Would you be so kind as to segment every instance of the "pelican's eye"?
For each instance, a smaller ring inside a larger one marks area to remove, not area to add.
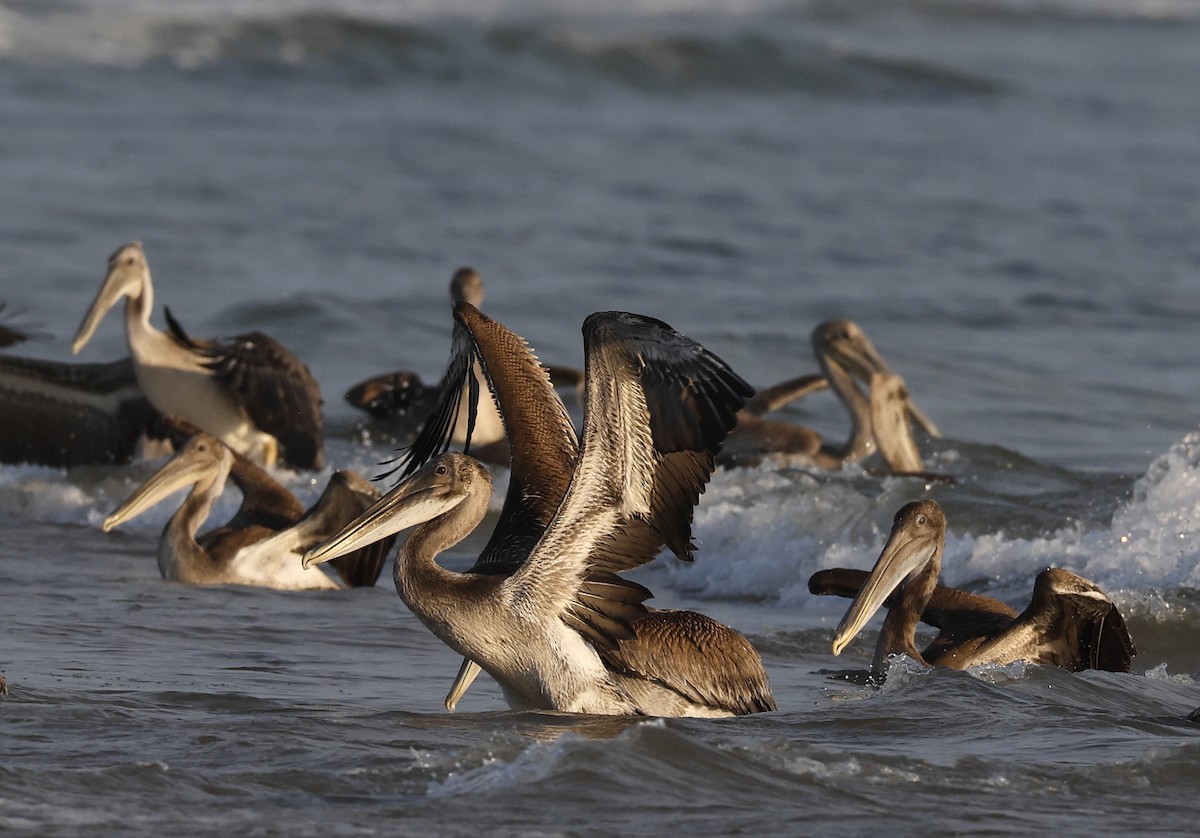
[[[916,519],[916,524],[919,526],[925,526],[927,522],[926,516],[923,514],[919,514]]]
[[[444,475],[448,473],[448,468],[444,465],[438,465],[435,470],[435,473],[439,475]]]

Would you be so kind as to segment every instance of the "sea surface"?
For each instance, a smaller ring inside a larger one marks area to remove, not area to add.
[[[1200,698],[1200,3],[1195,0],[744,0],[480,1],[0,0],[0,296],[4,321],[36,326],[43,337],[7,351],[62,360],[115,248],[142,240],[158,296],[196,336],[267,330],[308,362],[324,390],[330,465],[377,475],[400,435],[349,408],[341,393],[366,376],[404,367],[436,380],[449,353],[448,278],[471,264],[487,282],[486,311],[526,337],[547,363],[581,364],[580,324],[590,311],[622,308],[658,317],[701,341],[758,386],[815,370],[808,335],[820,320],[849,316],[862,326],[946,436],[919,439],[929,467],[954,482],[872,476],[876,462],[830,474],[772,465],[716,474],[694,518],[699,558],[688,567],[665,557],[636,574],[663,606],[694,607],[744,631],[764,655],[780,710],[728,720],[646,720],[511,712],[485,677],[450,715],[441,703],[459,663],[399,602],[391,586],[327,593],[188,587],[159,579],[154,554],[165,506],[106,535],[98,524],[158,463],[86,468],[0,467],[0,667],[11,693],[0,701],[0,830],[6,834],[202,835],[981,834],[1195,834],[1200,817],[1200,725],[1186,720]],[[927,671],[898,660],[883,688],[864,682],[876,634],[871,628],[835,659],[829,645],[846,603],[809,596],[805,580],[818,568],[872,565],[896,509],[920,496],[938,499],[951,521],[943,579],[1023,607],[1041,567],[1069,567],[1112,593],[1139,647],[1132,674],[1081,673],[1019,664],[967,672]],[[834,398],[818,393],[783,413],[838,440],[848,425]],[[80,360],[109,360],[125,353],[119,316],[110,314]],[[314,501],[329,474],[277,474],[305,500]],[[482,534],[447,554],[449,567],[467,566]],[[239,501],[230,489],[217,512],[228,517]]]

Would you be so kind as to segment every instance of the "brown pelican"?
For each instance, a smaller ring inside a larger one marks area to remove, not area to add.
[[[371,378],[357,384],[346,392],[345,400],[379,419],[403,419],[418,427],[437,404],[441,391],[441,384],[427,385],[415,372],[401,370]],[[472,438],[476,447],[475,456],[489,462],[507,463],[508,450],[504,440],[504,426],[491,400],[483,399],[479,401]],[[453,275],[449,288],[452,304],[464,300],[479,309],[484,297],[484,284],[478,272],[469,267],[462,267]],[[582,372],[570,367],[546,366],[555,387],[581,388],[583,379]],[[463,444],[468,421],[463,414],[455,424],[455,444]],[[468,402],[464,399],[460,404],[460,410],[466,410]],[[483,383],[482,373],[477,372],[478,383]]]
[[[822,322],[813,331],[811,342],[824,376],[804,376],[766,389],[739,414],[738,424],[722,450],[721,463],[726,466],[753,465],[767,457],[780,458],[791,464],[801,464],[835,470],[847,463],[858,463],[878,450],[893,473],[919,472],[924,468],[909,425],[910,416],[932,436],[941,436],[937,428],[912,401],[902,379],[894,374],[859,326],[845,319]],[[829,445],[815,430],[793,424],[764,418],[762,414],[779,408],[798,397],[822,388],[827,382],[851,415],[851,432],[844,445]],[[856,378],[868,385],[867,394],[859,388]]]
[[[381,537],[416,527],[397,556],[394,573],[398,594],[430,630],[466,659],[446,702],[450,710],[482,666],[500,683],[510,707],[610,714],[728,715],[775,708],[761,660],[744,636],[698,613],[646,610],[647,589],[617,574],[652,560],[664,544],[683,560],[692,559],[691,513],[712,471],[715,453],[751,390],[723,361],[657,320],[620,312],[592,314],[584,323],[586,374],[582,442],[545,370],[520,338],[467,303],[457,303],[453,352],[440,406],[412,447],[405,479],[351,525],[304,557],[307,564],[325,561]],[[509,429],[512,463],[508,495],[491,539],[471,571],[453,574],[436,563],[435,555],[459,542],[481,522],[491,493],[491,475],[467,454],[445,453],[465,382],[470,385],[477,360]]]
[[[1005,664],[1017,661],[1055,665],[1072,670],[1097,669],[1128,672],[1136,651],[1122,617],[1110,598],[1093,583],[1065,569],[1048,568],[1037,575],[1030,605],[1018,615],[1004,603],[937,585],[947,528],[943,509],[931,499],[909,503],[897,512],[889,537],[879,558],[837,628],[832,649],[837,656],[882,605],[889,608],[874,655],[872,674],[882,679],[890,654],[905,654],[921,664],[959,669],[982,664]],[[810,589],[820,593],[846,592],[848,571],[838,569],[810,579]],[[940,628],[938,636],[921,652],[915,648],[916,623],[922,618]]]
[[[76,364],[0,355],[0,461],[8,463],[31,463],[61,467],[89,464],[125,463],[141,451],[148,440],[162,438],[161,417],[145,397],[137,383],[129,358],[104,364]]]
[[[90,339],[103,316],[124,297],[126,337],[138,383],[151,403],[164,415],[175,416],[216,436],[238,451],[270,465],[278,461],[295,468],[319,469],[324,461],[319,387],[307,368],[277,341],[257,331],[224,341],[195,340],[187,336],[167,311],[170,333],[152,326],[153,291],[148,264],[140,242],[120,247],[108,260],[108,273],[71,346],[77,354]]]
[[[106,532],[149,509],[184,487],[191,490],[165,527],[159,541],[158,562],[163,578],[193,584],[241,584],[286,589],[335,589],[340,585],[322,571],[301,566],[301,554],[353,519],[379,497],[379,491],[352,471],[335,472],[319,500],[306,512],[299,501],[258,466],[232,450],[213,435],[196,433],[172,458],[104,520],[102,527]],[[335,567],[346,586],[373,586],[391,545],[384,542],[345,558]],[[244,495],[240,509],[229,522],[197,538],[197,534],[230,477]]]

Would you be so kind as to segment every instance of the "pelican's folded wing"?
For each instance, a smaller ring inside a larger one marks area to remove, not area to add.
[[[619,673],[654,682],[675,692],[693,704],[722,709],[737,715],[775,710],[776,706],[761,658],[747,639],[735,630],[696,612],[669,610],[653,610],[635,623],[636,638],[621,642],[617,649],[599,651],[608,667]]]

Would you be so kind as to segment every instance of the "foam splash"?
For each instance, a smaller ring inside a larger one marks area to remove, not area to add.
[[[1200,587],[1200,431],[1193,431],[1152,463],[1144,476],[1135,483],[1133,498],[1116,509],[1109,529],[1087,530],[1075,526],[1033,540],[1007,540],[1002,533],[980,537],[970,559],[973,566],[994,576],[1051,565],[1070,568],[1109,589],[1127,589]]]
[[[698,597],[776,600],[787,607],[803,607],[811,602],[806,580],[816,570],[838,566],[870,568],[882,548],[890,515],[914,494],[912,487],[882,481],[874,489],[847,474],[826,478],[765,468],[717,473],[694,519],[701,549],[693,566],[661,561],[651,568],[662,578],[652,581]],[[1048,565],[1074,570],[1110,591],[1125,591],[1137,596],[1149,591],[1200,587],[1200,431],[1192,432],[1154,461],[1135,485],[1132,498],[1117,507],[1109,526],[1086,525],[1074,518],[1064,526],[1029,539],[1005,535],[1002,518],[993,523],[994,530],[975,535],[954,532],[952,520],[943,567],[943,581],[950,585],[984,587],[1005,600],[1027,595],[1035,574]],[[972,503],[971,496],[946,495],[960,503]]]
[[[430,797],[451,797],[466,796],[535,783],[553,776],[558,765],[571,748],[586,739],[581,735],[568,732],[551,742],[535,742],[510,761],[491,756],[485,759],[482,765],[462,772],[451,772],[443,780],[431,782],[427,790]]]

